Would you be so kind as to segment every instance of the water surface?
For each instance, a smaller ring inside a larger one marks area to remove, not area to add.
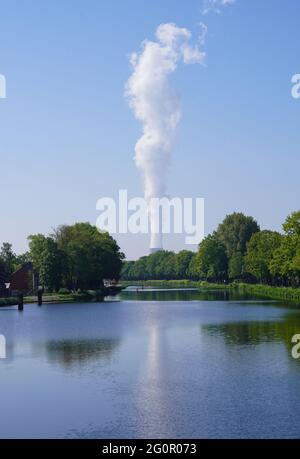
[[[22,313],[13,308],[0,309],[0,333],[7,337],[7,360],[0,360],[0,437],[5,438],[231,438],[300,438],[300,362],[291,357],[291,337],[300,332],[300,309],[297,305],[233,296],[219,291],[202,294],[197,291],[175,291],[149,290],[140,292],[124,291],[119,299],[105,303],[45,305],[26,305]]]

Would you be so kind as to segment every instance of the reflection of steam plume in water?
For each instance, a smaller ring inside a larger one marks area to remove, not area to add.
[[[191,33],[186,28],[178,28],[174,23],[160,25],[156,32],[156,42],[144,40],[141,52],[132,54],[131,61],[133,68],[133,73],[127,84],[126,95],[137,119],[143,123],[143,135],[138,141],[135,148],[135,158],[137,166],[142,170],[144,178],[144,187],[145,197],[148,203],[152,229],[157,225],[158,214],[150,204],[152,198],[158,198],[164,196],[166,192],[166,174],[177,125],[180,119],[180,110],[178,97],[169,83],[168,78],[171,73],[175,72],[179,62],[182,61],[186,64],[203,62],[204,53],[200,52],[199,46],[190,46]],[[154,234],[152,230],[151,244],[152,249],[162,249],[162,239],[161,232]]]

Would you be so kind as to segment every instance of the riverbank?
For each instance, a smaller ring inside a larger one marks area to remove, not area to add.
[[[49,304],[83,302],[94,302],[92,301],[102,302],[106,296],[115,295],[121,291],[123,287],[119,286],[111,286],[97,291],[93,290],[90,290],[82,292],[51,293],[45,293],[42,298],[43,302]],[[4,307],[18,305],[18,298],[14,297],[10,297],[8,298],[0,298],[0,307]],[[37,295],[33,296],[24,296],[24,304],[37,303]]]
[[[122,281],[121,284],[124,287],[129,287],[133,286],[142,287],[165,288],[171,289],[172,288],[176,289],[177,288],[191,288],[211,290],[226,290],[230,288],[230,285],[217,284],[213,284],[206,282],[201,281],[181,280],[149,280],[145,281]]]
[[[230,284],[217,284],[200,281],[180,280],[161,280],[163,281],[155,280],[154,281],[148,280],[146,281],[124,281],[121,283],[123,287],[135,286],[140,287],[169,288],[196,288],[203,291],[221,290],[232,291],[237,291],[243,294],[273,299],[293,301],[300,303],[300,289],[280,287],[275,287],[257,284],[234,283]]]
[[[297,289],[289,287],[288,288],[284,287],[275,287],[263,285],[253,284],[246,284],[241,283],[237,284],[232,284],[232,288],[238,289],[242,293],[250,295],[264,297],[272,299],[284,300],[293,301],[300,303],[300,288]]]

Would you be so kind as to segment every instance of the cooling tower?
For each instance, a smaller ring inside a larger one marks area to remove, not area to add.
[[[151,234],[150,250],[150,254],[152,254],[163,250],[162,239],[162,234],[160,233],[156,234]]]

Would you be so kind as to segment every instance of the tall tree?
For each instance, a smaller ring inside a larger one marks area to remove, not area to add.
[[[36,235],[32,235],[28,237],[29,242],[30,256],[33,263],[34,269],[38,272],[40,283],[45,287],[51,291],[57,291],[62,285],[63,274],[66,263],[66,259],[64,253],[58,248],[57,244],[52,237],[46,237],[40,234]]]
[[[97,228],[89,223],[78,223],[71,226],[63,226],[58,228],[55,233],[54,237],[59,249],[63,251],[66,257],[67,263],[67,267],[64,275],[65,283],[69,288],[78,289],[97,289],[103,285],[103,279],[118,279],[121,271],[124,256],[116,242],[107,232],[99,232]]]
[[[250,216],[246,216],[242,213],[234,213],[230,215],[227,215],[223,222],[219,226],[216,232],[217,238],[224,244],[229,261],[229,266],[230,270],[229,275],[230,279],[236,278],[240,278],[243,276],[244,268],[243,258],[246,252],[246,247],[253,234],[258,233],[260,229],[256,221]]]
[[[281,282],[288,285],[299,286],[300,284],[300,211],[297,211],[288,216],[283,226],[285,233],[280,246],[274,253],[273,259],[270,264],[270,269],[273,275],[281,279]]]
[[[176,256],[175,267],[176,278],[179,279],[187,279],[190,277],[190,273],[189,269],[192,258],[195,256],[195,253],[191,251],[185,250],[179,252]]]
[[[230,280],[240,279],[243,277],[244,273],[244,258],[241,252],[236,252],[229,258],[228,265],[228,276]]]
[[[215,234],[207,236],[199,245],[199,250],[196,259],[197,269],[199,277],[205,279],[209,281],[224,281],[227,279],[228,259],[225,246],[216,236]]]
[[[0,252],[0,259],[2,262],[4,273],[5,282],[9,282],[10,280],[11,274],[17,269],[18,263],[17,257],[12,248],[11,244],[7,242],[4,242],[2,246]]]
[[[197,280],[199,279],[199,275],[197,267],[197,253],[194,253],[193,256],[190,261],[187,271],[187,278],[193,280]]]
[[[253,275],[260,283],[272,283],[273,277],[270,268],[271,262],[272,262],[275,250],[280,247],[283,237],[280,233],[266,230],[254,234],[247,245],[247,252],[245,258],[245,267],[246,271]]]
[[[135,265],[135,262],[133,261],[125,261],[123,264],[122,270],[121,273],[121,278],[124,280],[131,281],[129,280],[134,280],[133,274],[133,270]]]
[[[247,242],[250,240],[253,234],[260,231],[260,229],[256,221],[250,216],[246,216],[241,213],[234,213],[230,215],[227,215],[223,222],[219,226],[216,232],[216,236],[222,241],[225,246],[227,254],[229,258],[236,253],[240,253],[245,256]]]
[[[154,275],[154,279],[158,279],[171,280],[176,278],[176,256],[174,252],[168,251],[161,251],[153,255],[156,262],[155,266]]]

